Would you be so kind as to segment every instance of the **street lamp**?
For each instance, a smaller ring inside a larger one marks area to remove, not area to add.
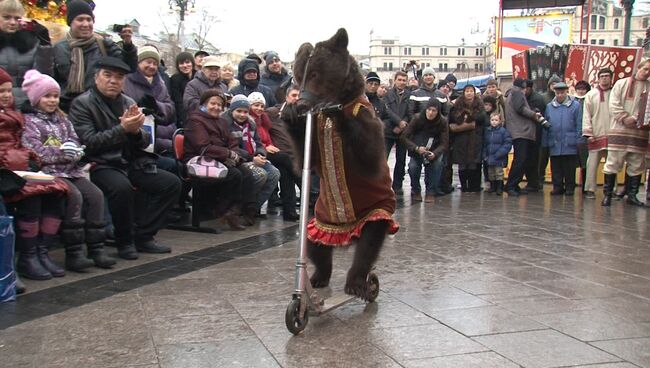
[[[169,7],[170,11],[178,11],[180,16],[180,21],[183,22],[185,17],[185,13],[188,11],[194,11],[195,0],[168,0]]]
[[[631,26],[632,11],[635,1],[636,0],[621,0],[620,3],[623,7],[625,11],[625,15],[624,38],[624,46],[629,46]]]

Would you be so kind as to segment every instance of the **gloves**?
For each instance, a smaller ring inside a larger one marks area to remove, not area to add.
[[[51,45],[51,41],[49,33],[49,31],[46,27],[35,21],[32,21],[32,31],[39,41],[41,46],[49,46]]]
[[[153,96],[149,94],[145,94],[139,101],[137,106],[142,107],[145,109],[153,110],[154,113],[157,112],[158,106],[154,96]]]
[[[69,141],[61,145],[60,148],[66,158],[73,162],[77,162],[83,157],[84,153],[85,146],[79,146],[73,142]]]

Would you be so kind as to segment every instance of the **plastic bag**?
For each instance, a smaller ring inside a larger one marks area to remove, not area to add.
[[[13,227],[13,216],[0,216],[0,302],[14,301],[16,297],[16,277],[14,269],[14,247],[15,235]]]

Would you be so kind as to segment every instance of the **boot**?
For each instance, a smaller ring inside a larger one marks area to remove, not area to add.
[[[620,191],[616,192],[615,195],[617,198],[618,199],[622,199],[627,195],[629,182],[630,177],[629,177],[627,173],[626,173],[623,187]]]
[[[612,195],[614,188],[616,184],[616,174],[610,174],[604,173],[604,182],[603,189],[604,197],[601,203],[602,206],[611,206]]]
[[[504,184],[502,180],[496,180],[494,181],[495,187],[496,185],[495,191],[497,195],[501,195],[503,194],[503,190]]]
[[[85,241],[84,220],[79,220],[64,223],[61,230],[60,235],[65,248],[65,269],[76,272],[81,272],[86,269],[92,267],[95,263],[91,260],[86,258],[83,247]]]
[[[496,192],[497,188],[497,184],[498,185],[496,180],[491,180],[490,183],[490,188],[487,190],[485,191],[488,193],[492,193]]]
[[[53,235],[42,234],[41,239],[37,246],[37,250],[38,258],[42,265],[46,269],[50,272],[53,277],[61,277],[65,276],[65,270],[59,266],[55,264],[49,255],[49,248],[52,241]]]
[[[221,218],[221,222],[228,225],[232,231],[233,230],[238,231],[245,230],[245,227],[240,223],[239,218],[239,212],[238,210],[239,206],[235,204],[231,204],[228,209]]]
[[[243,224],[246,226],[251,226],[255,225],[256,221],[256,217],[257,211],[256,207],[254,203],[249,203],[243,210]]]
[[[16,266],[17,273],[28,279],[37,280],[48,280],[52,278],[52,274],[42,265],[37,256],[37,247],[39,242],[37,237],[32,237],[28,238],[18,238],[20,245],[20,249]]]
[[[283,220],[293,222],[298,221],[300,217],[299,216],[295,208],[295,206],[285,206],[283,209]]]
[[[88,255],[89,259],[93,260],[96,267],[108,269],[116,264],[116,260],[106,254],[104,247],[106,236],[105,228],[106,224],[103,222],[92,223],[87,221],[85,230]]]
[[[17,295],[24,294],[26,291],[26,287],[17,274],[16,275],[16,287],[15,285],[16,293]]]
[[[642,202],[637,199],[637,195],[639,190],[641,179],[641,175],[637,175],[635,176],[630,176],[629,180],[629,184],[627,190],[627,198],[626,203],[629,204],[639,206],[645,206],[643,202]]]
[[[469,192],[468,177],[469,176],[467,170],[459,170],[459,173],[458,173],[461,186],[461,192]]]

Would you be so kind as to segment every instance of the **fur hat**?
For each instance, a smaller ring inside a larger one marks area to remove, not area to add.
[[[140,46],[142,47],[138,47],[138,52],[137,57],[138,63],[146,59],[151,58],[155,60],[156,60],[159,64],[161,59],[158,51],[155,47],[151,46]]]
[[[13,83],[12,77],[2,68],[0,68],[0,84],[3,84],[7,82],[11,82]]]
[[[522,78],[517,78],[513,81],[513,85],[517,87],[522,88],[522,89],[526,87],[526,83],[524,79]]]
[[[422,72],[422,76],[429,74],[435,76],[435,71],[434,69],[430,67],[426,67]]]
[[[250,108],[250,104],[247,97],[246,96],[242,94],[238,94],[233,97],[230,103],[230,105],[229,109],[233,111],[239,108],[243,108],[248,110]]]
[[[83,0],[75,0],[67,2],[67,8],[66,19],[68,27],[76,17],[80,15],[87,15],[91,16],[94,22],[95,17],[92,9],[89,3]]]
[[[248,97],[248,102],[252,105],[256,103],[262,103],[265,107],[266,105],[266,101],[262,93],[258,92],[252,92]]]
[[[52,91],[56,91],[60,93],[60,85],[51,77],[41,73],[36,70],[29,70],[25,73],[22,88],[29,100],[32,106],[36,106],[42,97]]]

